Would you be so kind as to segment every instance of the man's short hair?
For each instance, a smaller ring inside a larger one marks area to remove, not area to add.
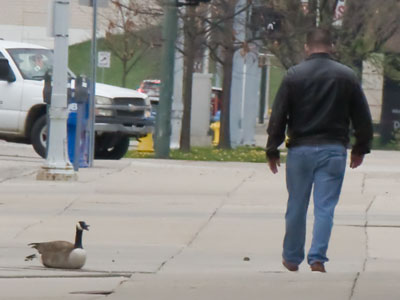
[[[318,28],[317,28],[308,32],[306,40],[307,45],[310,47],[322,46],[327,47],[331,47],[333,43],[333,39],[331,34],[329,30]]]

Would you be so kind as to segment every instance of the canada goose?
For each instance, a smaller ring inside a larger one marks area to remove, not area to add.
[[[85,263],[86,259],[86,252],[83,248],[82,243],[82,238],[83,230],[89,230],[89,226],[83,221],[81,221],[76,224],[75,244],[65,241],[55,241],[39,243],[31,243],[27,245],[31,247],[38,250],[41,260],[42,264],[46,267],[54,268],[73,269],[78,269],[82,268]],[[25,262],[31,260],[39,256],[38,254],[33,254],[25,258]]]

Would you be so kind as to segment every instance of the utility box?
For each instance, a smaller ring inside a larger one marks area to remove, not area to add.
[[[244,55],[238,50],[234,56],[234,61],[232,75],[231,100],[230,113],[230,122],[231,144],[233,148],[246,145],[250,146],[255,145],[255,132],[257,120],[257,116],[259,105],[259,95],[261,74],[261,70],[258,65],[258,54],[254,52],[250,52]]]
[[[212,86],[211,82],[212,74],[194,73],[193,76],[192,104],[191,115],[191,146],[206,147],[211,147],[211,136],[207,133],[209,133],[211,112],[211,96]]]

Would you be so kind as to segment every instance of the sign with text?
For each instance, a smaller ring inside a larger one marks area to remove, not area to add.
[[[345,0],[339,0],[336,7],[335,11],[334,20],[335,20],[333,24],[335,26],[341,27],[343,22],[343,16],[345,12]]]
[[[98,51],[98,67],[101,68],[110,68],[111,62],[111,53],[109,52],[104,51],[100,51],[99,53]]]

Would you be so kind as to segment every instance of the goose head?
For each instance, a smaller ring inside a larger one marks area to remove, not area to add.
[[[81,231],[85,230],[89,231],[89,226],[91,226],[87,224],[83,221],[79,221],[76,225],[76,227],[77,231]]]

